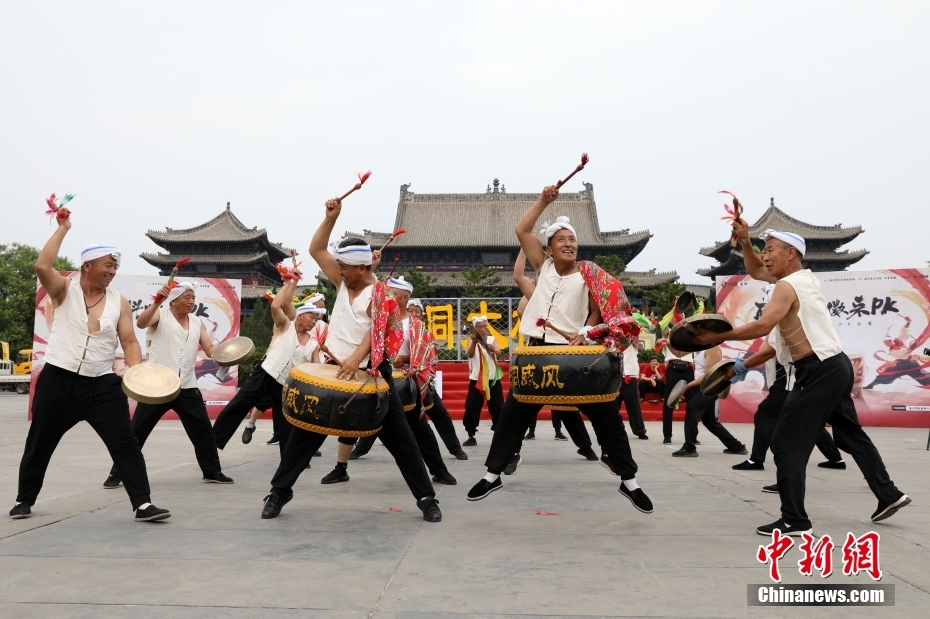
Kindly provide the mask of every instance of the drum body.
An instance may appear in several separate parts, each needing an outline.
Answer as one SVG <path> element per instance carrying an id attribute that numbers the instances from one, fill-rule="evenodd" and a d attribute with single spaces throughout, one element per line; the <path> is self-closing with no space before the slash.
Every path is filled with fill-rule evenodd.
<path id="1" fill-rule="evenodd" d="M 418 396 L 418 388 L 414 379 L 407 376 L 405 371 L 400 369 L 395 369 L 392 374 L 394 384 L 404 408 L 405 413 L 413 410 L 416 406 L 416 399 Z"/>
<path id="2" fill-rule="evenodd" d="M 309 431 L 336 436 L 361 437 L 375 435 L 381 428 L 381 424 L 389 409 L 389 389 L 387 381 L 367 375 L 365 371 L 359 371 L 355 380 L 342 380 L 335 377 L 338 366 L 326 364 L 303 363 L 292 369 L 282 390 L 282 411 L 287 420 L 294 425 Z"/>
<path id="3" fill-rule="evenodd" d="M 618 356 L 607 354 L 604 346 L 537 346 L 516 348 L 511 356 L 510 374 L 511 393 L 517 401 L 525 403 L 564 406 L 614 401 L 618 396 L 622 378 L 622 364 Z"/>

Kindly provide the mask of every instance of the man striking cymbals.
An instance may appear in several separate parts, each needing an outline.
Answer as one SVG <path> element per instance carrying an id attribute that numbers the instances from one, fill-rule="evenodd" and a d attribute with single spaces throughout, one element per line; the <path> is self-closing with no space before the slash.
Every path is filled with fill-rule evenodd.
<path id="1" fill-rule="evenodd" d="M 586 338 L 578 333 L 587 325 L 597 325 L 602 316 L 611 327 L 611 334 L 619 328 L 628 305 L 619 282 L 591 262 L 577 262 L 578 244 L 575 232 L 567 217 L 560 217 L 543 231 L 545 251 L 533 231 L 536 221 L 559 196 L 558 186 L 548 186 L 523 216 L 515 230 L 522 248 L 538 275 L 536 287 L 526 307 L 525 316 L 544 318 L 542 326 L 535 320 L 521 320 L 520 334 L 532 339 L 531 345 L 582 345 Z M 653 504 L 636 482 L 637 465 L 633 459 L 628 438 L 615 399 L 608 402 L 576 405 L 578 409 L 591 420 L 599 442 L 623 480 L 619 490 L 641 512 L 652 513 Z M 468 493 L 468 500 L 479 500 L 503 486 L 500 476 L 520 444 L 531 417 L 541 409 L 542 404 L 519 403 L 511 390 L 503 406 L 486 462 L 488 473 Z M 576 334 L 567 340 L 559 333 Z M 627 315 L 628 322 L 636 323 Z"/>
<path id="2" fill-rule="evenodd" d="M 759 319 L 723 333 L 701 332 L 693 338 L 695 342 L 706 345 L 735 340 L 751 340 L 764 337 L 774 330 L 773 345 L 779 362 L 794 374 L 795 386 L 786 399 L 772 437 L 771 447 L 777 469 L 776 477 L 781 503 L 781 519 L 756 529 L 759 534 L 770 535 L 776 528 L 784 535 L 799 536 L 813 529 L 804 507 L 806 468 L 810 455 L 826 423 L 831 423 L 837 446 L 852 455 L 878 501 L 878 507 L 871 518 L 874 523 L 888 518 L 910 502 L 910 498 L 895 487 L 889 476 L 879 453 L 859 423 L 851 395 L 854 379 L 852 366 L 835 331 L 818 281 L 811 271 L 802 268 L 801 260 L 806 250 L 805 240 L 794 233 L 766 230 L 761 236 L 766 242 L 761 258 L 754 255 L 749 260 L 760 262 L 777 284 Z"/>

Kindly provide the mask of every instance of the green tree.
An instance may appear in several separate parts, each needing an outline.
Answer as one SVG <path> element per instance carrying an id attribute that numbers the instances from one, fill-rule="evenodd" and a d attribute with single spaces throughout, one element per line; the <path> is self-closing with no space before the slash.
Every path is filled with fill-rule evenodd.
<path id="1" fill-rule="evenodd" d="M 663 316 L 672 309 L 676 298 L 686 290 L 686 286 L 675 282 L 666 282 L 654 288 L 643 290 L 643 297 L 649 301 L 655 315 L 659 317 Z"/>
<path id="2" fill-rule="evenodd" d="M 255 345 L 256 349 L 269 347 L 273 330 L 273 322 L 270 310 L 270 304 L 262 298 L 256 300 L 253 313 L 242 321 L 240 328 L 240 335 L 251 339 Z"/>
<path id="3" fill-rule="evenodd" d="M 310 287 L 304 288 L 301 294 L 303 296 L 319 293 L 324 295 L 324 303 L 328 315 L 331 315 L 337 294 L 336 288 L 329 280 L 322 277 L 318 277 L 317 282 L 314 287 Z"/>
<path id="4" fill-rule="evenodd" d="M 462 287 L 465 297 L 474 298 L 490 297 L 496 293 L 495 286 L 499 285 L 502 280 L 497 271 L 487 266 L 480 265 L 466 270 L 459 274 L 453 274 L 452 277 L 458 281 L 462 281 Z"/>
<path id="5" fill-rule="evenodd" d="M 413 297 L 418 298 L 431 298 L 435 296 L 435 292 L 437 288 L 438 278 L 434 276 L 428 275 L 409 268 L 404 274 L 405 280 L 413 285 L 414 290 Z"/>
<path id="6" fill-rule="evenodd" d="M 0 340 L 10 342 L 11 351 L 31 348 L 33 340 L 37 279 L 34 268 L 40 251 L 32 246 L 15 243 L 10 245 L 0 245 Z M 76 271 L 77 267 L 65 257 L 57 257 L 54 267 L 61 271 Z"/>

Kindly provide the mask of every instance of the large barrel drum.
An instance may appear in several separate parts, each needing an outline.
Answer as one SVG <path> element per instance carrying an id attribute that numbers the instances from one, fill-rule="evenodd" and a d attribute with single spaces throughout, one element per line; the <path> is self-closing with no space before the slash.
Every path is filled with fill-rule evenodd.
<path id="1" fill-rule="evenodd" d="M 287 420 L 295 426 L 314 432 L 336 436 L 361 437 L 375 435 L 381 428 L 381 424 L 389 409 L 389 388 L 385 379 L 368 376 L 366 372 L 360 370 L 354 380 L 336 379 L 338 366 L 327 364 L 304 363 L 293 368 L 287 378 L 282 392 L 283 404 L 282 411 Z"/>
<path id="2" fill-rule="evenodd" d="M 614 401 L 618 397 L 622 376 L 622 362 L 616 355 L 606 353 L 605 346 L 535 346 L 516 348 L 511 356 L 510 369 L 510 389 L 515 399 L 521 402 L 548 405 L 564 406 Z"/>

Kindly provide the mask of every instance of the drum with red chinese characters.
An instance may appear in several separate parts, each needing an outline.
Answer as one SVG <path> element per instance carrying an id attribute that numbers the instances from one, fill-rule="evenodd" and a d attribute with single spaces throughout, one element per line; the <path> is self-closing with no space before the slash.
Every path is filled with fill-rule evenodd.
<path id="1" fill-rule="evenodd" d="M 512 352 L 510 367 L 510 390 L 518 402 L 548 405 L 565 406 L 613 401 L 618 397 L 622 378 L 622 363 L 618 356 L 608 352 L 604 346 L 546 346 L 518 347 Z"/>
<path id="2" fill-rule="evenodd" d="M 374 435 L 381 429 L 381 424 L 389 409 L 389 389 L 387 381 L 382 378 L 372 376 L 360 369 L 351 380 L 336 378 L 339 366 L 328 364 L 304 363 L 293 368 L 285 382 L 282 392 L 282 412 L 290 423 L 305 430 L 330 435 L 352 437 L 362 437 Z"/>

